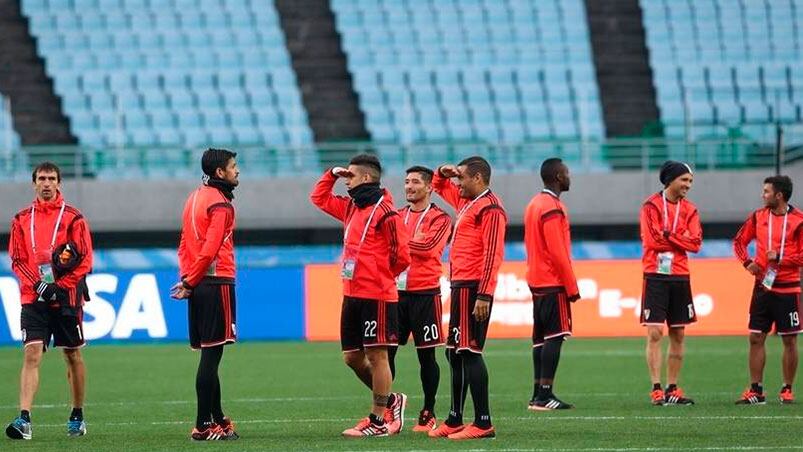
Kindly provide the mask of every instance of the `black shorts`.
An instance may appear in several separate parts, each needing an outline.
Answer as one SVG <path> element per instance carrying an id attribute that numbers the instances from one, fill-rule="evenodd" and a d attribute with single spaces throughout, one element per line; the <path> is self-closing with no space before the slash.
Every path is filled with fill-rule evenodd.
<path id="1" fill-rule="evenodd" d="M 490 317 L 490 308 L 489 312 L 489 318 L 482 322 L 477 321 L 472 313 L 475 307 L 477 292 L 477 286 L 466 286 L 464 287 L 452 287 L 451 294 L 451 304 L 449 328 L 447 343 L 447 348 L 452 348 L 458 351 L 467 350 L 474 353 L 482 353 L 486 340 Z M 494 302 L 491 300 L 491 309 Z"/>
<path id="2" fill-rule="evenodd" d="M 642 326 L 661 326 L 666 323 L 669 327 L 682 327 L 696 322 L 697 319 L 689 280 L 672 280 L 644 277 L 640 321 Z"/>
<path id="3" fill-rule="evenodd" d="M 25 346 L 30 344 L 41 343 L 45 350 L 50 344 L 52 336 L 54 346 L 70 349 L 79 348 L 85 345 L 83 326 L 83 310 L 79 308 L 66 315 L 59 306 L 50 306 L 42 302 L 35 303 L 22 305 L 20 326 L 22 334 L 22 339 Z"/>
<path id="4" fill-rule="evenodd" d="M 531 288 L 533 300 L 533 328 L 532 337 L 533 347 L 537 347 L 543 345 L 545 340 L 561 337 L 571 336 L 572 332 L 572 327 L 571 304 L 565 291 L 541 291 Z"/>
<path id="5" fill-rule="evenodd" d="M 236 307 L 235 288 L 233 284 L 226 284 L 207 282 L 201 282 L 191 293 L 188 304 L 188 317 L 190 345 L 194 349 L 217 346 L 236 342 Z"/>
<path id="6" fill-rule="evenodd" d="M 399 336 L 399 345 L 406 345 L 411 332 L 417 348 L 433 347 L 445 344 L 441 329 L 442 310 L 440 294 L 423 294 L 411 292 L 399 292 L 398 312 L 399 320 L 398 324 Z"/>
<path id="7" fill-rule="evenodd" d="M 748 329 L 752 332 L 770 333 L 774 323 L 776 334 L 783 335 L 799 334 L 802 330 L 801 323 L 803 311 L 801 311 L 800 294 L 796 293 L 784 294 L 765 290 L 762 285 L 757 285 L 753 291 L 750 307 Z"/>
<path id="8" fill-rule="evenodd" d="M 350 297 L 344 297 L 342 305 L 340 330 L 342 351 L 347 352 L 362 350 L 366 347 L 385 346 L 398 346 L 398 313 L 397 302 L 383 301 Z"/>

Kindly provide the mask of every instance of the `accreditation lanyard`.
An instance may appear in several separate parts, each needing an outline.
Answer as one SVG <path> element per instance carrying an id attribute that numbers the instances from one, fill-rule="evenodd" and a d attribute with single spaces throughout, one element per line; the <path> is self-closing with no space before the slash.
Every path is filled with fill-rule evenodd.
<path id="1" fill-rule="evenodd" d="M 664 230 L 668 230 L 668 219 L 669 221 L 668 205 L 665 192 L 666 191 L 662 192 L 663 208 L 663 222 Z M 673 233 L 676 232 L 682 200 L 678 199 L 677 205 L 671 232 Z"/>
<path id="2" fill-rule="evenodd" d="M 412 234 L 413 238 L 417 233 L 418 229 L 419 229 L 426 215 L 431 207 L 431 203 L 422 213 L 420 217 L 417 222 Z M 409 217 L 413 207 L 409 207 L 407 212 L 405 216 L 404 221 L 405 227 L 408 223 Z"/>
<path id="3" fill-rule="evenodd" d="M 371 223 L 373 217 L 378 207 L 384 199 L 384 195 L 380 197 L 380 198 L 374 206 L 369 216 L 364 228 L 358 247 L 361 248 L 362 245 L 365 239 Z M 347 239 L 349 235 L 351 228 L 351 224 L 353 221 L 354 216 L 353 215 L 349 222 L 346 226 L 344 234 L 344 247 L 347 246 Z"/>
<path id="4" fill-rule="evenodd" d="M 486 194 L 491 190 L 487 189 L 479 195 L 470 202 L 460 210 L 458 214 L 456 219 L 452 236 L 450 243 L 450 247 L 452 246 L 456 238 L 457 233 L 457 229 L 463 216 L 472 206 L 475 202 Z"/>
<path id="5" fill-rule="evenodd" d="M 780 249 L 778 253 L 778 263 L 780 263 L 783 257 L 786 239 L 787 225 L 789 206 L 787 206 L 783 221 L 781 242 L 780 243 Z M 771 208 L 769 211 L 768 230 L 768 245 L 767 243 L 768 250 L 772 250 L 772 240 L 773 220 L 773 216 Z"/>
<path id="6" fill-rule="evenodd" d="M 54 227 L 50 244 L 50 249 L 52 250 L 56 240 L 59 227 L 62 220 L 66 204 L 63 201 Z M 30 228 L 31 242 L 32 250 L 35 257 L 36 255 L 36 246 L 35 223 L 35 204 L 31 206 L 31 217 Z"/>

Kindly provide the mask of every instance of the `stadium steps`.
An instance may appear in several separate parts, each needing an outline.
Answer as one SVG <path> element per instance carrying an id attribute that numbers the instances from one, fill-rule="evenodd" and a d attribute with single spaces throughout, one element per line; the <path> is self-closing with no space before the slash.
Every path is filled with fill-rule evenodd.
<path id="1" fill-rule="evenodd" d="M 44 61 L 37 55 L 35 39 L 30 34 L 28 20 L 22 16 L 19 0 L 0 0 L 0 29 L 2 33 L 0 40 L 0 91 L 9 98 L 15 127 L 20 136 L 23 145 L 56 144 L 75 144 L 78 140 L 71 134 L 67 117 L 63 114 L 61 100 L 54 92 L 52 79 L 46 75 Z"/>
<path id="2" fill-rule="evenodd" d="M 617 0 L 607 1 L 585 0 L 589 30 L 591 37 L 593 55 L 607 135 L 611 137 L 640 135 L 645 125 L 658 120 L 659 116 L 653 84 L 648 52 L 645 43 L 645 31 L 642 24 L 642 13 L 638 0 Z"/>
<path id="3" fill-rule="evenodd" d="M 365 116 L 359 108 L 357 95 L 354 90 L 351 76 L 348 71 L 346 56 L 342 49 L 341 38 L 335 27 L 335 19 L 328 0 L 277 0 L 275 4 L 285 36 L 292 63 L 302 94 L 302 98 L 316 142 L 344 140 L 363 140 L 371 138 L 365 126 Z"/>

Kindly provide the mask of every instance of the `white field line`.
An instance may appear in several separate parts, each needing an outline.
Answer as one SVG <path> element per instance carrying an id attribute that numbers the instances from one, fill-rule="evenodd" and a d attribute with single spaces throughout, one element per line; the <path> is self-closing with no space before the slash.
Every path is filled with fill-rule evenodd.
<path id="1" fill-rule="evenodd" d="M 225 399 L 223 404 L 232 403 L 244 403 L 248 404 L 265 403 L 312 402 L 363 400 L 369 398 L 365 396 L 317 396 L 315 397 L 277 397 Z M 131 401 L 86 403 L 84 407 L 104 407 L 150 405 L 183 405 L 196 404 L 195 400 L 188 399 L 184 400 L 139 400 Z M 568 392 L 561 394 L 567 398 L 604 397 L 631 397 L 635 394 L 629 392 L 604 392 L 572 393 Z M 529 400 L 527 393 L 519 395 L 509 394 L 491 394 L 490 399 L 520 399 L 525 403 Z M 60 404 L 35 404 L 33 409 L 58 409 L 70 406 L 66 403 Z M 705 395 L 725 396 L 737 394 L 733 392 L 706 392 Z M 0 405 L 0 409 L 13 409 L 19 407 L 15 405 Z M 414 394 L 407 397 L 411 399 L 423 399 L 422 395 Z"/>
<path id="2" fill-rule="evenodd" d="M 644 421 L 692 420 L 727 420 L 731 421 L 740 420 L 748 421 L 763 420 L 803 420 L 803 415 L 797 416 L 780 415 L 776 416 L 673 416 L 542 416 L 534 415 L 526 417 L 496 417 L 495 420 L 504 421 L 536 421 L 540 422 L 547 421 L 609 421 L 616 420 L 631 421 L 635 420 Z M 280 419 L 251 419 L 237 420 L 236 424 L 273 424 L 296 423 L 316 423 L 353 422 L 354 418 L 330 418 Z M 181 421 L 126 422 L 95 422 L 87 421 L 87 425 L 97 426 L 166 425 L 190 425 L 192 421 L 185 420 Z M 33 426 L 52 428 L 65 426 L 65 424 L 35 424 Z M 636 449 L 640 451 L 649 449 Z"/>

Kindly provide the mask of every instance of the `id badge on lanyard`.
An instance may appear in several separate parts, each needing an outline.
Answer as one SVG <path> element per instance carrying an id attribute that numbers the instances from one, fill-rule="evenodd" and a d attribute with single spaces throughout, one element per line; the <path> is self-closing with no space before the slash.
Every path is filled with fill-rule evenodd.
<path id="1" fill-rule="evenodd" d="M 407 290 L 407 286 L 409 267 L 397 275 L 396 282 L 397 290 L 403 291 Z M 422 213 L 418 220 L 411 236 L 411 237 L 415 237 L 424 219 L 428 212 L 431 208 L 432 204 L 430 204 Z M 408 210 L 404 220 L 404 224 L 407 225 L 410 216 L 411 206 Z"/>
<path id="2" fill-rule="evenodd" d="M 31 205 L 31 214 L 30 231 L 32 251 L 37 263 L 39 278 L 44 282 L 50 284 L 55 283 L 55 276 L 53 272 L 51 261 L 51 256 L 52 250 L 55 244 L 58 231 L 66 205 L 63 201 L 54 227 L 48 250 L 37 251 L 35 229 L 35 206 Z M 41 296 L 38 300 L 42 301 Z"/>
<path id="3" fill-rule="evenodd" d="M 346 225 L 344 236 L 344 247 L 341 271 L 341 278 L 345 280 L 352 280 L 354 277 L 357 262 L 357 258 L 367 235 L 372 219 L 378 207 L 384 199 L 384 194 L 374 206 L 369 216 L 364 228 L 359 244 L 355 247 L 347 244 L 347 239 L 350 231 L 351 221 Z"/>
<path id="4" fill-rule="evenodd" d="M 671 275 L 674 258 L 674 252 L 662 252 L 657 254 L 657 274 Z M 663 210 L 663 225 L 665 230 L 669 230 L 669 216 L 666 195 L 666 191 L 662 192 Z M 672 233 L 676 232 L 681 208 L 681 200 L 678 200 L 671 231 Z"/>
<path id="5" fill-rule="evenodd" d="M 403 271 L 398 275 L 396 279 L 396 283 L 397 289 L 403 291 L 407 290 L 408 273 L 409 269 L 408 267 L 408 269 Z"/>
<path id="6" fill-rule="evenodd" d="M 773 267 L 769 267 L 766 272 L 762 281 L 762 285 L 768 290 L 771 290 L 774 284 L 775 280 L 777 276 L 777 270 Z"/>
<path id="7" fill-rule="evenodd" d="M 665 275 L 671 275 L 674 256 L 674 252 L 663 252 L 657 254 L 657 273 Z"/>
<path id="8" fill-rule="evenodd" d="M 778 271 L 777 267 L 769 265 L 762 280 L 762 284 L 767 290 L 771 290 L 776 279 Z M 778 258 L 777 265 L 779 266 L 784 254 L 787 227 L 788 213 L 789 209 L 787 206 L 787 210 L 784 216 L 780 245 L 780 249 L 778 253 Z M 773 227 L 772 214 L 770 210 L 768 220 L 768 239 L 767 248 L 772 250 L 772 231 Z"/>

